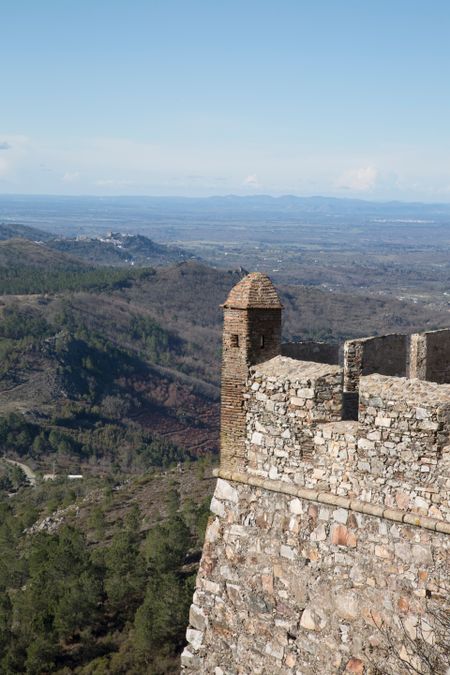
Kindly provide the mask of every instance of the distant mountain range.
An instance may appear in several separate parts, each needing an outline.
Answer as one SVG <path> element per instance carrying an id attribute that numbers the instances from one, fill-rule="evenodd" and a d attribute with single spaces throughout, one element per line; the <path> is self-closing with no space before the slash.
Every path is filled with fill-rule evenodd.
<path id="1" fill-rule="evenodd" d="M 7 195 L 0 195 L 0 221 L 13 217 L 16 221 L 51 224 L 57 221 L 60 227 L 64 218 L 67 227 L 76 222 L 85 221 L 87 215 L 91 222 L 101 227 L 122 223 L 129 230 L 137 220 L 142 222 L 182 216 L 190 217 L 195 214 L 216 219 L 233 214 L 250 217 L 257 215 L 301 215 L 382 217 L 399 219 L 450 219 L 450 203 L 402 202 L 398 201 L 380 202 L 356 199 L 316 196 L 304 197 L 289 195 L 274 197 L 267 195 L 240 196 L 232 195 L 201 198 L 175 197 L 103 197 L 81 196 L 74 197 Z"/>

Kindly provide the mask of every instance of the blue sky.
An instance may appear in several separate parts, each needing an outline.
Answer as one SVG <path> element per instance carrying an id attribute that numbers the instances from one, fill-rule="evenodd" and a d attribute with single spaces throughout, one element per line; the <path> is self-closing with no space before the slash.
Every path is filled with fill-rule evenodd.
<path id="1" fill-rule="evenodd" d="M 379 199 L 450 201 L 450 2 L 441 0 L 133 0 L 0 0 L 1 31 L 0 50 L 0 193 L 185 195 L 238 194 L 319 194 Z"/>

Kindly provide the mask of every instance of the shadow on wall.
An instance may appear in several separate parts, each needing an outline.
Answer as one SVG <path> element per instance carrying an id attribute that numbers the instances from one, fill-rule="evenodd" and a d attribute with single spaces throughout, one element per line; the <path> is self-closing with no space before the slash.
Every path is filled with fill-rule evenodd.
<path id="1" fill-rule="evenodd" d="M 411 335 L 401 334 L 393 334 L 349 340 L 342 344 L 310 341 L 282 344 L 281 354 L 297 360 L 328 364 L 332 365 L 342 363 L 344 370 L 343 420 L 358 420 L 359 390 L 359 381 L 362 376 L 376 374 L 398 377 L 409 377 L 443 384 L 450 383 L 450 328 Z"/>

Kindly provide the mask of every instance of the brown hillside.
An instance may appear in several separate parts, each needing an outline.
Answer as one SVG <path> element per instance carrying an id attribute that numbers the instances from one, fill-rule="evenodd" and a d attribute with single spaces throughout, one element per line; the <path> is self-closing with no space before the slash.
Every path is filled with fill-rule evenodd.
<path id="1" fill-rule="evenodd" d="M 64 253 L 57 251 L 53 251 L 43 244 L 25 239 L 18 238 L 2 241 L 0 241 L 0 268 L 27 268 L 31 267 L 39 269 L 45 269 L 71 271 L 76 271 L 82 269 L 87 269 L 85 263 L 78 259 Z"/>

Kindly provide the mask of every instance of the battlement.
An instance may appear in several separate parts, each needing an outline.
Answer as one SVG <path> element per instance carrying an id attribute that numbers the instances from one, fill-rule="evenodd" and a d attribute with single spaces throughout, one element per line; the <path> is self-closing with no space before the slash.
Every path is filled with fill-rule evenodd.
<path id="1" fill-rule="evenodd" d="M 338 347 L 325 348 L 323 343 L 295 343 L 281 345 L 281 304 L 274 287 L 265 275 L 252 274 L 239 283 L 231 292 L 224 306 L 225 312 L 223 373 L 221 470 L 302 486 L 439 519 L 450 519 L 450 385 L 445 383 L 449 378 L 450 330 L 435 331 L 411 336 L 396 334 L 349 340 L 343 345 L 343 365 L 337 365 Z M 300 360 L 305 353 L 322 362 Z M 424 379 L 405 377 L 411 371 Z"/>
<path id="2" fill-rule="evenodd" d="M 421 515 L 442 519 L 450 518 L 450 386 L 389 376 L 373 375 L 362 377 L 359 383 L 359 420 L 342 421 L 343 371 L 341 367 L 303 362 L 279 356 L 267 362 L 251 368 L 244 397 L 247 424 L 245 461 L 240 470 L 249 475 L 276 480 L 389 507 L 407 510 Z"/>

